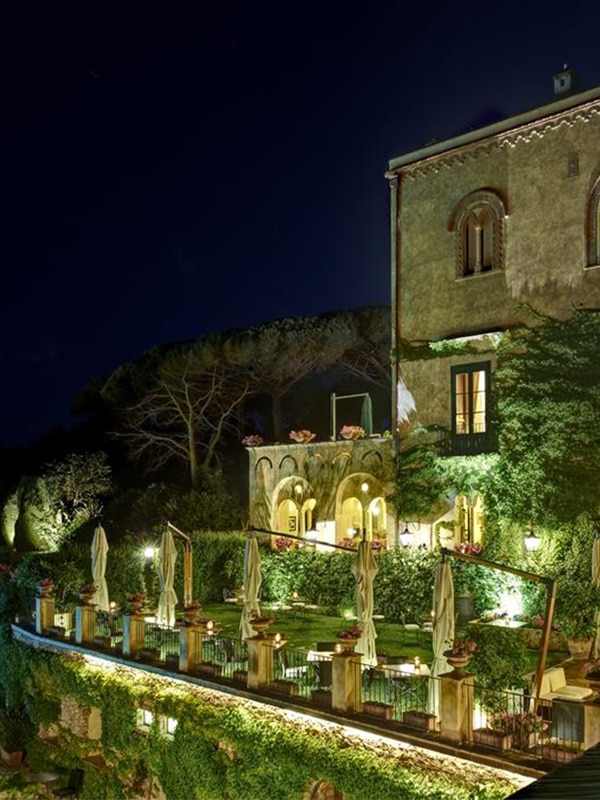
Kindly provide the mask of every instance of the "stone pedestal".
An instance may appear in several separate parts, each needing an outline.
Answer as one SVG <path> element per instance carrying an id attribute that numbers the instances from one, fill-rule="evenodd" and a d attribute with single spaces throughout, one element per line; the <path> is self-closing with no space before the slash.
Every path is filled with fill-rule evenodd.
<path id="1" fill-rule="evenodd" d="M 195 669 L 202 661 L 202 655 L 203 635 L 201 626 L 191 625 L 186 625 L 180 628 L 180 643 L 179 670 L 185 672 Z"/>
<path id="2" fill-rule="evenodd" d="M 473 731 L 473 714 L 474 700 L 473 677 L 468 675 L 460 676 L 453 672 L 440 676 L 441 696 L 440 732 L 443 738 L 456 743 L 463 743 L 471 740 Z"/>
<path id="3" fill-rule="evenodd" d="M 36 633 L 44 635 L 48 632 L 48 629 L 54 625 L 55 602 L 53 597 L 38 597 L 36 600 Z"/>
<path id="4" fill-rule="evenodd" d="M 96 632 L 96 611 L 94 606 L 77 606 L 75 612 L 75 637 L 76 643 L 81 644 L 94 641 Z"/>
<path id="5" fill-rule="evenodd" d="M 332 672 L 332 707 L 334 711 L 344 712 L 361 712 L 361 671 L 360 656 L 355 658 L 353 654 L 341 653 L 333 655 Z"/>
<path id="6" fill-rule="evenodd" d="M 248 681 L 247 685 L 249 690 L 263 690 L 268 688 L 274 680 L 274 640 L 256 637 L 247 639 L 248 661 Z"/>
<path id="7" fill-rule="evenodd" d="M 123 635 L 122 652 L 124 656 L 135 656 L 144 645 L 145 621 L 143 616 L 127 615 L 123 615 L 122 621 L 123 623 Z"/>

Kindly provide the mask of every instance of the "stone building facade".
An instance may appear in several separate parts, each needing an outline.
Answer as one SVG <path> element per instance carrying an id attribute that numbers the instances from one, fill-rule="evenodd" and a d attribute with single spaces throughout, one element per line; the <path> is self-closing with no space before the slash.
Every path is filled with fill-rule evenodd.
<path id="1" fill-rule="evenodd" d="M 393 443 L 391 438 L 376 436 L 353 441 L 340 440 L 306 444 L 295 444 L 249 447 L 250 524 L 255 527 L 299 537 L 303 539 L 333 544 L 365 534 L 369 540 L 377 540 L 387 547 L 395 542 L 396 530 L 395 518 L 388 508 L 387 498 L 393 489 Z"/>
<path id="2" fill-rule="evenodd" d="M 600 308 L 600 87 L 578 94 L 559 92 L 571 86 L 571 72 L 567 69 L 555 76 L 555 99 L 549 104 L 391 160 L 388 172 L 392 209 L 392 304 L 393 350 L 398 353 L 396 372 L 415 402 L 410 424 L 401 428 L 401 439 L 417 424 L 439 427 L 452 455 L 467 455 L 494 451 L 495 443 L 489 420 L 495 345 L 504 330 L 533 321 L 527 307 L 559 319 L 567 317 L 575 307 Z M 456 508 L 444 516 L 450 520 Z"/>

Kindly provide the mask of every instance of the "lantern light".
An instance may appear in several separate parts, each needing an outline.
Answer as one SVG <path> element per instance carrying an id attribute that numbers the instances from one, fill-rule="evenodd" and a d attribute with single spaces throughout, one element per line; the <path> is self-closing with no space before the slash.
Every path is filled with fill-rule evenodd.
<path id="1" fill-rule="evenodd" d="M 540 537 L 536 535 L 531 527 L 530 527 L 527 533 L 524 538 L 524 542 L 525 550 L 529 553 L 537 551 L 540 545 L 541 541 Z"/>
<path id="2" fill-rule="evenodd" d="M 403 547 L 409 547 L 411 543 L 413 535 L 411 531 L 410 532 L 406 524 L 404 531 L 400 534 L 399 538 L 401 543 Z"/>

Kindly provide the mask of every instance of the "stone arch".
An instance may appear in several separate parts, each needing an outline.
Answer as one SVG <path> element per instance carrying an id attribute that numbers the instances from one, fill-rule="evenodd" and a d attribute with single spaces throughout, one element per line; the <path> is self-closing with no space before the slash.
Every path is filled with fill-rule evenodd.
<path id="1" fill-rule="evenodd" d="M 502 269 L 504 264 L 505 220 L 508 215 L 505 202 L 498 192 L 488 187 L 472 192 L 457 203 L 450 217 L 448 229 L 455 234 L 456 277 L 464 277 L 488 271 Z"/>
<path id="2" fill-rule="evenodd" d="M 595 177 L 588 195 L 586 214 L 586 237 L 587 259 L 587 267 L 600 265 L 600 173 Z"/>
<path id="3" fill-rule="evenodd" d="M 315 503 L 313 490 L 311 484 L 304 478 L 295 474 L 282 478 L 273 490 L 272 501 L 272 517 L 271 528 L 283 534 L 287 533 L 296 536 L 304 537 L 308 529 L 312 528 Z"/>
<path id="4" fill-rule="evenodd" d="M 382 511 L 386 511 L 381 482 L 371 472 L 358 472 L 348 476 L 340 482 L 336 495 L 335 506 L 336 541 L 346 538 L 350 535 L 350 528 L 354 530 L 355 535 L 365 529 L 368 538 L 372 540 L 374 529 L 372 514 L 373 509 L 377 507 Z M 384 515 L 377 525 L 378 538 L 386 539 L 387 521 Z"/>
<path id="5" fill-rule="evenodd" d="M 287 475 L 291 475 L 291 473 L 298 473 L 299 471 L 298 463 L 295 457 L 288 454 L 283 456 L 279 464 L 278 469 L 280 473 L 287 472 Z"/>

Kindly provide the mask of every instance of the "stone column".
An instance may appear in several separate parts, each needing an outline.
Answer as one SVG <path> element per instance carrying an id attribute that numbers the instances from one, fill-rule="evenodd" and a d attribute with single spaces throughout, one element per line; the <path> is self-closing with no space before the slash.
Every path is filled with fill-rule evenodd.
<path id="1" fill-rule="evenodd" d="M 180 628 L 180 645 L 179 670 L 185 672 L 195 669 L 202 661 L 203 630 L 200 626 L 192 625 L 185 625 Z"/>
<path id="2" fill-rule="evenodd" d="M 441 698 L 441 709 L 440 732 L 443 738 L 458 743 L 463 743 L 472 740 L 474 699 L 473 677 L 469 675 L 463 675 L 453 672 L 440 676 Z"/>
<path id="3" fill-rule="evenodd" d="M 130 656 L 134 657 L 138 651 L 144 646 L 145 621 L 143 616 L 124 614 L 122 618 L 123 628 L 123 637 L 122 652 L 124 656 Z"/>
<path id="4" fill-rule="evenodd" d="M 94 606 L 77 606 L 75 612 L 75 639 L 77 644 L 83 644 L 94 641 L 96 630 L 96 610 Z"/>
<path id="5" fill-rule="evenodd" d="M 55 601 L 53 597 L 36 597 L 36 633 L 41 634 L 46 634 L 49 628 L 54 625 Z"/>
<path id="6" fill-rule="evenodd" d="M 255 690 L 267 689 L 273 681 L 274 677 L 274 649 L 275 643 L 273 638 L 266 638 L 252 637 L 247 640 L 248 660 L 248 689 Z"/>
<path id="7" fill-rule="evenodd" d="M 332 710 L 342 712 L 358 712 L 362 710 L 361 693 L 361 669 L 360 656 L 356 657 L 354 653 L 342 652 L 333 654 L 332 673 Z"/>

